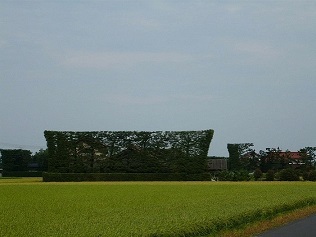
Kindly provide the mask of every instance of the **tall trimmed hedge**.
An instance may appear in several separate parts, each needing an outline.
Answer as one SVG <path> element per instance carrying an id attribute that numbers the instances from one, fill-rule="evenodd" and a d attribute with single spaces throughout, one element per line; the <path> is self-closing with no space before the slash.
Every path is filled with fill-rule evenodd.
<path id="1" fill-rule="evenodd" d="M 238 170 L 242 168 L 241 165 L 240 159 L 239 144 L 227 144 L 227 147 L 229 154 L 228 164 L 229 170 Z"/>
<path id="2" fill-rule="evenodd" d="M 32 154 L 30 150 L 14 149 L 0 149 L 2 163 L 2 167 L 4 171 L 9 172 L 16 172 L 27 171 L 28 167 L 28 163 L 30 162 L 31 158 L 31 154 Z"/>
<path id="3" fill-rule="evenodd" d="M 251 148 L 253 145 L 253 143 L 241 143 L 237 144 L 227 144 L 227 148 L 229 153 L 228 164 L 229 170 L 255 170 L 257 167 L 257 160 L 255 156 L 255 151 Z"/>
<path id="4" fill-rule="evenodd" d="M 154 132 L 120 131 L 80 132 L 56 131 L 45 131 L 44 134 L 47 142 L 48 152 L 48 171 L 56 173 L 204 173 L 207 169 L 207 155 L 214 131 L 212 130 L 203 130 L 201 131 L 189 131 L 167 132 L 158 131 Z"/>

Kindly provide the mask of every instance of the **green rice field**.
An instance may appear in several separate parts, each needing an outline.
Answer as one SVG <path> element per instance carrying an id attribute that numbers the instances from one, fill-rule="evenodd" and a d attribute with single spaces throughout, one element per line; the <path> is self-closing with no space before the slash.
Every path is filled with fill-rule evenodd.
<path id="1" fill-rule="evenodd" d="M 158 182 L 98 182 L 66 183 L 43 183 L 39 178 L 24 178 L 20 179 L 0 179 L 0 237 L 23 236 L 102 236 L 106 237 L 117 236 L 121 237 L 136 236 L 209 236 L 219 230 L 236 226 L 264 218 L 268 218 L 278 213 L 308 205 L 316 205 L 316 183 L 310 182 Z"/>

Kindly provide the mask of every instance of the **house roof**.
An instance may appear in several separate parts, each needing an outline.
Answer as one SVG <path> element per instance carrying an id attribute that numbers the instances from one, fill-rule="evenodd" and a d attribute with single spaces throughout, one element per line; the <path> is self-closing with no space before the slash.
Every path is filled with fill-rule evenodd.
<path id="1" fill-rule="evenodd" d="M 280 152 L 280 155 L 283 156 L 287 157 L 291 159 L 300 159 L 302 158 L 300 152 Z"/>

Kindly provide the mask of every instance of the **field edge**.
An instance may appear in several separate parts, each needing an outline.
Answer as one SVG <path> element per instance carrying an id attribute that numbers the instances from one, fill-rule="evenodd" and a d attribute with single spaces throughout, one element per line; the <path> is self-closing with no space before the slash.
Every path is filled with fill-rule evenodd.
<path id="1" fill-rule="evenodd" d="M 285 213 L 281 213 L 273 218 L 268 220 L 258 221 L 247 225 L 242 228 L 238 229 L 228 230 L 222 232 L 217 236 L 222 237 L 249 237 L 258 235 L 267 231 L 275 228 L 280 227 L 294 221 L 302 219 L 312 215 L 316 213 L 316 204 L 310 206 L 304 207 L 290 211 Z"/>

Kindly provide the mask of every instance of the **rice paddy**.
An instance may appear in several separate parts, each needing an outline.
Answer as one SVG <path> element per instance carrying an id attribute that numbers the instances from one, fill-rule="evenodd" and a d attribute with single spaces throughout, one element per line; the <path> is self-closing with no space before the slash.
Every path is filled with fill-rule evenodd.
<path id="1" fill-rule="evenodd" d="M 71 183 L 44 183 L 39 179 L 33 178 L 21 179 L 0 179 L 0 236 L 102 236 L 106 237 L 145 236 L 206 236 L 224 228 L 228 228 L 251 222 L 259 216 L 268 218 L 276 213 L 298 208 L 316 203 L 316 183 L 308 182 L 156 182 L 93 182 Z"/>

